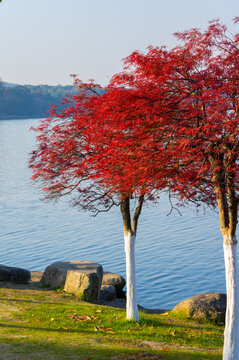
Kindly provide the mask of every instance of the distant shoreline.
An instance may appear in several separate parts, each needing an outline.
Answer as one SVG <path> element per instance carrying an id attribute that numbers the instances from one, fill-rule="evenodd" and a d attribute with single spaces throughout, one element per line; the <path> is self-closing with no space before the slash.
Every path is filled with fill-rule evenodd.
<path id="1" fill-rule="evenodd" d="M 49 117 L 46 115 L 27 115 L 23 116 L 19 115 L 20 116 L 15 115 L 17 116 L 0 116 L 0 121 L 5 120 L 16 120 L 33 119 L 43 119 Z"/>
<path id="2" fill-rule="evenodd" d="M 0 121 L 3 120 L 15 120 L 32 119 L 40 119 L 47 118 L 47 115 L 23 115 L 25 116 L 21 115 L 12 116 L 8 115 L 10 116 L 0 116 Z"/>

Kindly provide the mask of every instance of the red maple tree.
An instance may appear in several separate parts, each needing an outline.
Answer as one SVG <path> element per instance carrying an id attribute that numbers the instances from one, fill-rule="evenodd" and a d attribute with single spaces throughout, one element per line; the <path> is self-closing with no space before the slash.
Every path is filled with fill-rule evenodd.
<path id="1" fill-rule="evenodd" d="M 195 29 L 177 36 L 184 43 L 174 50 L 172 55 L 177 64 L 176 73 L 180 83 L 177 90 L 180 98 L 178 117 L 174 120 L 177 130 L 173 132 L 176 137 L 175 145 L 180 153 L 181 163 L 184 169 L 189 175 L 189 181 L 195 194 L 201 195 L 207 192 L 212 204 L 217 203 L 223 240 L 226 276 L 227 298 L 226 327 L 225 326 L 223 359 L 239 359 L 239 344 L 238 340 L 239 330 L 238 276 L 236 252 L 236 228 L 238 219 L 239 161 L 239 65 L 239 34 L 232 36 L 224 25 L 215 20 L 204 33 Z M 187 93 L 191 93 L 188 98 L 184 98 Z"/>
<path id="2" fill-rule="evenodd" d="M 141 113 L 137 115 L 137 95 L 134 90 L 111 85 L 102 93 L 100 86 L 92 82 L 84 84 L 75 78 L 75 83 L 78 88 L 78 93 L 63 100 L 66 106 L 64 110 L 59 111 L 53 107 L 49 118 L 41 122 L 40 126 L 36 129 L 37 133 L 38 148 L 32 153 L 30 165 L 33 171 L 33 180 L 39 181 L 46 194 L 45 198 L 55 200 L 66 195 L 70 196 L 72 205 L 76 206 L 83 210 L 91 210 L 95 215 L 102 211 L 107 211 L 114 205 L 120 206 L 123 221 L 126 257 L 127 291 L 127 318 L 139 319 L 137 305 L 135 275 L 135 242 L 138 220 L 144 201 L 156 199 L 154 179 L 156 173 L 161 172 L 161 181 L 157 180 L 157 191 L 166 188 L 167 184 L 166 174 L 167 164 L 170 160 L 166 151 L 163 157 L 163 148 L 160 143 L 160 131 L 157 129 L 157 149 L 162 151 L 162 158 L 148 159 L 148 148 L 150 131 L 146 121 L 142 129 Z M 133 199 L 137 202 L 132 218 L 130 204 Z"/>
<path id="3" fill-rule="evenodd" d="M 161 134 L 160 143 L 171 159 L 171 169 L 169 181 L 169 189 L 178 193 L 181 199 L 218 207 L 221 231 L 223 236 L 226 276 L 227 294 L 227 310 L 223 359 L 239 359 L 238 326 L 239 311 L 238 306 L 238 281 L 236 251 L 236 228 L 238 219 L 239 183 L 239 34 L 232 35 L 225 26 L 217 20 L 211 22 L 206 32 L 195 29 L 182 33 L 175 34 L 182 44 L 169 51 L 164 48 L 150 48 L 147 54 L 136 52 L 127 58 L 124 72 L 115 76 L 113 80 L 115 86 L 132 88 L 143 96 L 142 107 L 139 109 L 143 127 L 144 120 L 149 118 L 148 126 L 151 131 L 148 147 L 148 153 L 144 158 L 160 158 L 161 154 L 157 147 L 157 130 Z M 160 173 L 155 172 L 155 186 L 160 183 Z M 239 19 L 235 18 L 233 22 L 237 23 Z"/>

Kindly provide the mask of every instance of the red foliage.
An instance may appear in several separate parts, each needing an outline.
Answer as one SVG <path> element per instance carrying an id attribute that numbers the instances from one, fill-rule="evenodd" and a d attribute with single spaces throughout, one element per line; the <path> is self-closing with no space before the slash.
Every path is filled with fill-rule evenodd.
<path id="1" fill-rule="evenodd" d="M 64 100 L 68 107 L 63 111 L 52 110 L 50 118 L 46 120 L 37 128 L 38 136 L 38 148 L 32 156 L 33 179 L 41 180 L 47 193 L 47 197 L 54 198 L 77 190 L 74 200 L 75 204 L 95 209 L 95 204 L 105 207 L 110 206 L 124 196 L 138 195 L 143 192 L 151 199 L 155 199 L 155 190 L 167 189 L 180 195 L 181 199 L 202 202 L 215 206 L 216 199 L 215 188 L 215 174 L 222 172 L 233 177 L 233 186 L 238 192 L 238 153 L 239 147 L 238 130 L 239 40 L 238 34 L 229 37 L 226 27 L 217 21 L 211 21 L 207 30 L 203 32 L 197 29 L 175 34 L 182 44 L 169 51 L 164 48 L 149 48 L 146 54 L 135 52 L 125 59 L 123 72 L 114 76 L 103 94 L 96 94 L 100 86 L 94 83 L 82 84 L 78 79 L 74 80 L 79 89 L 78 94 Z M 212 167 L 212 157 L 215 161 Z"/>
<path id="2" fill-rule="evenodd" d="M 165 151 L 164 144 L 160 141 L 162 129 L 158 127 L 153 130 L 151 126 L 153 117 L 149 113 L 142 118 L 142 106 L 146 110 L 147 105 L 150 110 L 147 98 L 132 89 L 127 89 L 123 87 L 109 86 L 103 94 L 98 94 L 99 85 L 93 83 L 83 84 L 76 78 L 76 84 L 79 90 L 77 95 L 68 98 L 66 109 L 58 112 L 56 108 L 52 108 L 50 117 L 42 122 L 36 130 L 39 134 L 37 138 L 38 144 L 37 150 L 32 153 L 30 164 L 33 170 L 33 180 L 40 180 L 46 194 L 46 198 L 55 199 L 66 194 L 72 194 L 73 204 L 95 212 L 103 208 L 108 208 L 115 204 L 119 204 L 123 197 L 136 197 L 142 194 L 147 194 L 149 200 L 155 200 L 155 180 L 157 172 L 157 190 L 167 187 L 167 178 L 172 170 L 170 153 Z M 150 151 L 151 146 L 154 151 Z"/>
<path id="3" fill-rule="evenodd" d="M 157 142 L 158 138 L 163 155 L 166 179 L 171 190 L 180 193 L 181 198 L 197 201 L 202 201 L 214 206 L 216 201 L 215 186 L 215 175 L 221 171 L 225 178 L 233 178 L 233 187 L 236 192 L 239 186 L 238 174 L 239 170 L 238 165 L 239 141 L 238 137 L 239 101 L 239 38 L 238 33 L 231 37 L 226 27 L 217 20 L 210 22 L 209 28 L 205 32 L 195 29 L 182 33 L 174 34 L 183 44 L 169 51 L 164 48 L 150 48 L 146 54 L 135 52 L 126 59 L 124 71 L 113 78 L 112 86 L 122 87 L 130 89 L 131 102 L 127 100 L 127 107 L 133 106 L 132 114 L 138 116 L 138 125 L 139 131 L 135 137 L 147 140 L 148 155 L 144 154 L 145 165 L 155 158 L 160 162 L 160 149 Z M 155 163 L 155 171 L 154 184 L 160 190 L 162 183 L 162 171 L 158 171 L 158 163 Z M 218 163 L 212 165 L 212 158 Z M 224 184 L 225 192 L 228 186 Z"/>

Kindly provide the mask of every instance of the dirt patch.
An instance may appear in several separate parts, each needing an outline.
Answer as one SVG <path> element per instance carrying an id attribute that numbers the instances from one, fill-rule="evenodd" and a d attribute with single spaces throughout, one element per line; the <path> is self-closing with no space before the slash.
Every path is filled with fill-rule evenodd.
<path id="1" fill-rule="evenodd" d="M 13 289 L 20 290 L 35 289 L 36 287 L 39 283 L 37 282 L 29 282 L 29 284 L 20 284 L 9 282 L 0 282 L 0 289 Z"/>
<path id="2" fill-rule="evenodd" d="M 32 271 L 31 274 L 31 278 L 28 284 L 19 284 L 11 282 L 4 281 L 0 281 L 0 288 L 4 288 L 19 289 L 29 289 L 34 288 L 37 286 L 39 286 L 39 283 L 41 279 L 43 272 L 41 271 Z"/>
<path id="3" fill-rule="evenodd" d="M 173 343 L 167 343 L 167 345 L 165 345 L 165 343 L 160 342 L 156 342 L 148 340 L 143 340 L 139 343 L 145 347 L 149 349 L 156 350 L 164 350 L 173 349 L 178 351 L 182 351 L 203 352 L 205 351 L 205 349 L 198 347 L 194 347 L 185 345 L 181 345 Z M 210 351 L 220 353 L 221 353 L 221 350 L 212 349 L 212 350 Z M 211 350 L 206 349 L 209 351 Z"/>
<path id="4" fill-rule="evenodd" d="M 20 309 L 17 309 L 14 305 L 7 303 L 3 303 L 3 301 L 0 305 L 0 320 L 6 319 L 10 319 L 12 318 L 12 314 L 10 314 L 14 311 L 15 312 L 20 312 Z"/>
<path id="5" fill-rule="evenodd" d="M 13 355 L 10 353 L 11 349 L 11 345 L 5 344 L 0 344 L 0 360 L 18 360 L 18 359 L 20 360 L 20 357 L 15 357 L 17 356 Z"/>
<path id="6" fill-rule="evenodd" d="M 43 274 L 43 271 L 32 271 L 31 274 L 31 282 L 40 282 L 41 278 Z"/>
<path id="7" fill-rule="evenodd" d="M 111 360 L 119 360 L 123 359 L 132 360 L 156 360 L 163 359 L 163 356 L 161 356 L 157 354 L 153 354 L 144 352 L 140 352 L 140 353 L 128 355 L 129 354 L 124 354 L 120 356 L 116 356 L 111 358 Z"/>

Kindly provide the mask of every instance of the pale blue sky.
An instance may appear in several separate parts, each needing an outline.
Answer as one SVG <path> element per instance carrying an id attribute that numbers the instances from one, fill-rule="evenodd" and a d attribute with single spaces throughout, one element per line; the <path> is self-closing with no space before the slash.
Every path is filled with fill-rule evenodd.
<path id="1" fill-rule="evenodd" d="M 0 50 L 1 58 L 0 77 L 5 81 L 23 84 L 71 84 L 72 80 L 69 75 L 76 72 L 83 81 L 93 78 L 104 86 L 111 76 L 123 69 L 121 60 L 135 50 L 145 50 L 148 45 L 166 45 L 170 47 L 176 44 L 172 34 L 177 31 L 182 31 L 195 27 L 205 28 L 209 20 L 219 18 L 225 23 L 229 24 L 232 18 L 239 15 L 239 0 L 234 0 L 123 0 L 4 0 L 0 5 Z"/>

